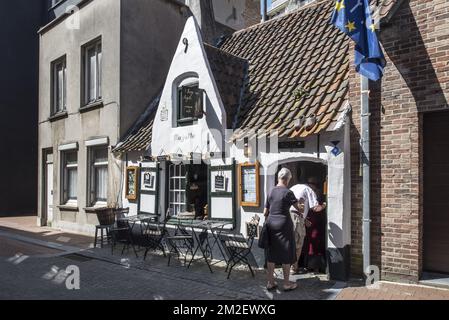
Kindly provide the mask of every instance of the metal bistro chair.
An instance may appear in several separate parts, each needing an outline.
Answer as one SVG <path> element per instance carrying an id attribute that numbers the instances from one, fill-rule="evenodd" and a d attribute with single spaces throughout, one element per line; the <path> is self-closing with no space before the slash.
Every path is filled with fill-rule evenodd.
<path id="1" fill-rule="evenodd" d="M 124 209 L 122 210 L 116 210 L 116 220 L 114 226 L 109 229 L 109 233 L 111 238 L 111 254 L 114 255 L 114 249 L 118 243 L 124 244 L 121 252 L 122 256 L 126 248 L 128 251 L 131 246 L 137 258 L 139 257 L 135 248 L 133 236 L 131 227 L 129 223 L 126 219 L 121 220 L 121 218 L 124 218 L 124 214 L 130 210 L 128 209 Z"/>
<path id="2" fill-rule="evenodd" d="M 242 235 L 238 238 L 233 237 L 223 241 L 224 246 L 229 255 L 229 259 L 227 263 L 226 272 L 228 272 L 227 279 L 229 279 L 234 266 L 240 263 L 246 264 L 251 272 L 253 278 L 255 275 L 253 270 L 248 259 L 249 255 L 250 255 L 254 239 L 257 235 L 258 228 L 258 224 L 254 223 L 248 223 L 248 237 L 246 240 Z"/>
<path id="3" fill-rule="evenodd" d="M 169 212 L 167 212 L 166 216 L 163 223 L 142 222 L 142 231 L 143 241 L 142 245 L 145 249 L 144 260 L 146 260 L 147 255 L 150 250 L 155 250 L 160 249 L 166 258 L 166 254 L 163 242 L 168 233 L 166 228 L 166 224 L 169 218 Z"/>
<path id="4" fill-rule="evenodd" d="M 209 236 L 208 229 L 205 229 L 198 234 L 197 241 L 197 246 L 187 267 L 188 268 L 190 268 L 191 263 L 193 262 L 198 251 L 200 251 L 202 255 L 202 257 L 205 261 L 211 273 L 213 273 L 210 263 L 209 264 L 208 259 L 209 257 L 212 261 L 212 250 L 209 243 L 208 238 Z"/>
<path id="5" fill-rule="evenodd" d="M 187 262 L 187 254 L 190 253 L 193 257 L 194 253 L 194 243 L 195 245 L 194 235 L 188 232 L 185 226 L 178 224 L 176 228 L 174 236 L 167 236 L 166 239 L 169 250 L 168 256 L 168 267 L 170 265 L 171 259 L 172 254 L 176 254 L 179 259 L 182 254 L 182 251 L 184 251 L 184 266 Z"/>

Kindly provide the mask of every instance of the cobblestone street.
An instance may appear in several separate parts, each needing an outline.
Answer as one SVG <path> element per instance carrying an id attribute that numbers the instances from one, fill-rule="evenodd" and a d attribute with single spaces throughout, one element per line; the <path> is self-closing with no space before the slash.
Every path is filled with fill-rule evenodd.
<path id="1" fill-rule="evenodd" d="M 192 264 L 191 269 L 186 269 L 179 260 L 173 259 L 171 265 L 167 267 L 167 259 L 157 254 L 149 254 L 145 262 L 142 258 L 142 253 L 138 259 L 127 253 L 122 256 L 119 249 L 112 257 L 109 248 L 99 249 L 86 249 L 86 240 L 76 235 L 60 235 L 52 233 L 47 244 L 52 247 L 62 240 L 67 241 L 58 249 L 44 247 L 44 228 L 37 235 L 31 231 L 37 231 L 31 226 L 25 230 L 13 230 L 8 223 L 8 229 L 0 228 L 0 275 L 0 299 L 174 299 L 178 300 L 191 299 L 221 300 L 234 299 L 333 299 L 340 290 L 336 288 L 337 283 L 317 277 L 308 277 L 298 281 L 299 289 L 287 293 L 282 291 L 270 292 L 265 291 L 265 274 L 263 270 L 256 271 L 256 277 L 252 278 L 250 272 L 245 268 L 233 271 L 231 279 L 227 280 L 223 266 L 213 266 L 214 274 L 210 273 L 203 260 Z M 64 270 L 70 265 L 77 265 L 80 270 L 80 290 L 67 290 L 65 283 L 67 275 Z M 78 252 L 74 252 L 74 243 L 79 245 Z M 34 240 L 41 245 L 33 244 Z"/>
<path id="2" fill-rule="evenodd" d="M 357 281 L 348 283 L 328 281 L 325 276 L 292 276 L 292 280 L 296 280 L 299 286 L 297 290 L 290 292 L 277 291 L 269 293 L 265 288 L 265 271 L 257 270 L 254 279 L 247 268 L 239 268 L 233 271 L 231 278 L 227 279 L 223 264 L 214 264 L 213 269 L 214 273 L 210 273 L 204 261 L 194 262 L 189 270 L 175 257 L 169 267 L 166 259 L 159 253 L 150 253 L 144 262 L 142 257 L 143 251 L 139 252 L 139 259 L 127 252 L 121 256 L 119 247 L 112 256 L 109 247 L 92 249 L 93 238 L 81 235 L 71 234 L 48 228 L 39 228 L 33 225 L 32 220 L 28 218 L 0 218 L 0 289 L 0 299 L 76 299 L 179 300 L 307 300 L 396 300 L 449 299 L 449 290 L 427 286 L 380 282 L 378 287 L 367 288 Z M 68 290 L 66 286 L 67 273 L 66 268 L 74 265 L 80 268 L 80 290 Z M 280 284 L 282 276 L 278 268 L 277 275 Z"/>
<path id="3" fill-rule="evenodd" d="M 288 293 L 268 293 L 264 288 L 264 272 L 258 272 L 254 280 L 248 271 L 236 271 L 228 281 L 224 269 L 215 267 L 213 275 L 204 266 L 196 265 L 187 270 L 181 264 L 166 267 L 166 259 L 156 256 L 149 256 L 145 262 L 119 257 L 115 263 L 110 260 L 101 260 L 101 255 L 95 254 L 98 258 L 92 259 L 88 257 L 92 253 L 86 252 L 82 255 L 74 254 L 57 254 L 53 256 L 30 256 L 2 257 L 0 264 L 0 271 L 3 276 L 0 279 L 0 299 L 221 299 L 326 299 L 332 295 L 325 290 L 332 288 L 333 283 L 313 278 L 300 281 L 300 290 Z M 77 265 L 80 270 L 80 290 L 71 291 L 66 289 L 65 282 L 66 276 L 65 269 L 70 265 Z"/>

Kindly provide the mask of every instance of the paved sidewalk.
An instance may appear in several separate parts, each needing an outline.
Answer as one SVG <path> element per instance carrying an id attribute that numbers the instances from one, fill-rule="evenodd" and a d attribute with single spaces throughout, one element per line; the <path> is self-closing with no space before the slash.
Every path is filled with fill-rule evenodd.
<path id="1" fill-rule="evenodd" d="M 37 216 L 18 216 L 16 217 L 0 217 L 0 232 L 9 233 L 13 233 L 19 236 L 30 237 L 43 241 L 58 244 L 61 246 L 70 246 L 85 249 L 89 248 L 93 246 L 93 237 L 86 235 L 70 233 L 47 227 L 38 227 L 36 224 Z"/>
<path id="2" fill-rule="evenodd" d="M 349 287 L 342 290 L 337 296 L 336 300 L 449 300 L 449 289 L 444 289 L 419 285 L 414 285 L 395 283 L 380 281 L 377 286 L 363 287 Z"/>
<path id="3" fill-rule="evenodd" d="M 246 268 L 236 268 L 228 281 L 223 265 L 213 265 L 214 273 L 210 273 L 204 261 L 194 262 L 189 270 L 175 258 L 168 267 L 167 260 L 161 254 L 151 253 L 144 262 L 140 251 L 138 260 L 131 252 L 121 255 L 119 249 L 111 256 L 110 247 L 91 249 L 92 237 L 70 234 L 46 228 L 33 227 L 33 218 L 0 218 L 0 238 L 7 239 L 12 247 L 7 247 L 7 255 L 0 255 L 0 287 L 4 289 L 0 294 L 0 299 L 171 299 L 180 300 L 201 299 L 224 300 L 228 299 L 249 300 L 275 300 L 279 299 L 294 300 L 315 300 L 334 299 L 344 284 L 326 280 L 326 276 L 296 276 L 299 288 L 291 292 L 276 291 L 269 292 L 265 289 L 266 277 L 264 270 L 257 270 L 255 279 Z M 64 284 L 66 276 L 64 270 L 69 265 L 79 266 L 81 274 L 81 291 L 68 291 Z M 46 244 L 59 250 L 51 254 L 45 254 Z M 20 249 L 20 254 L 13 255 L 16 248 Z M 277 276 L 281 277 L 280 269 Z"/>

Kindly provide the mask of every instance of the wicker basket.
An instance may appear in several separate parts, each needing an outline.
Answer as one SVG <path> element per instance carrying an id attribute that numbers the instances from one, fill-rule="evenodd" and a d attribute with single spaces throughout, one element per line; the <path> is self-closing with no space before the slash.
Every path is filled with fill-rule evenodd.
<path id="1" fill-rule="evenodd" d="M 115 213 L 113 208 L 100 208 L 95 210 L 100 225 L 111 225 L 115 223 Z"/>

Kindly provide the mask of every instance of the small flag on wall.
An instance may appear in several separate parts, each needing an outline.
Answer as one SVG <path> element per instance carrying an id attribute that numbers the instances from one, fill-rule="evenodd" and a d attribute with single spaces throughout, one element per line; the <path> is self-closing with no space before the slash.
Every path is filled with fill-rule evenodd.
<path id="1" fill-rule="evenodd" d="M 371 80 L 376 81 L 382 77 L 384 68 L 386 63 L 384 56 L 377 37 L 376 28 L 370 12 L 369 0 L 336 0 L 335 9 L 333 13 L 331 23 L 351 38 L 355 43 L 355 66 L 357 72 Z"/>

